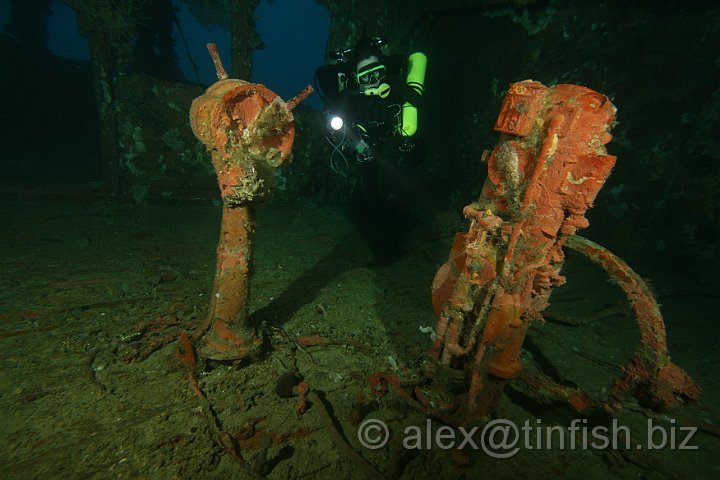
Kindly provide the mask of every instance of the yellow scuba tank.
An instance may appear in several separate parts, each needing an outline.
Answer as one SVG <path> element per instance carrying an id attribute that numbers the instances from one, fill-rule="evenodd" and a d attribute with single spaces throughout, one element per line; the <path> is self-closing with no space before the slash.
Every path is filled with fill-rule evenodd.
<path id="1" fill-rule="evenodd" d="M 426 54 L 419 52 L 414 52 L 408 58 L 408 71 L 406 79 L 406 85 L 420 96 L 424 94 L 424 84 L 427 61 Z M 402 122 L 398 129 L 398 133 L 405 137 L 410 137 L 416 133 L 418 124 L 418 117 L 417 106 L 406 100 L 402 107 Z"/>

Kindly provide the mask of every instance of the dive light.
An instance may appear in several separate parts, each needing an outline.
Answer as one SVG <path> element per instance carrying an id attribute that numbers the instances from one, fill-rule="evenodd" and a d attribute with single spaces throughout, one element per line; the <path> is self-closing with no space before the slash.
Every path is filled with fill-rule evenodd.
<path id="1" fill-rule="evenodd" d="M 340 130 L 343 126 L 344 123 L 342 118 L 340 116 L 336 115 L 332 115 L 330 118 L 329 124 L 331 129 L 335 131 L 336 131 Z"/>

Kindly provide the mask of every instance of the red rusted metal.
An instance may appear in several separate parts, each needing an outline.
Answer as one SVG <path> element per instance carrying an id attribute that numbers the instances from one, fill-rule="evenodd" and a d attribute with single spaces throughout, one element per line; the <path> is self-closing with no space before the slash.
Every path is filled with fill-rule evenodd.
<path id="1" fill-rule="evenodd" d="M 605 96 L 586 88 L 574 85 L 560 85 L 550 88 L 532 80 L 511 84 L 495 126 L 503 134 L 488 160 L 488 177 L 478 201 L 466 207 L 464 212 L 471 222 L 468 232 L 457 236 L 447 263 L 440 268 L 433 284 L 433 302 L 438 318 L 433 355 L 439 364 L 436 373 L 451 370 L 464 372 L 468 390 L 459 413 L 466 423 L 486 417 L 505 379 L 517 378 L 521 370 L 520 351 L 529 322 L 545 308 L 552 288 L 565 282 L 559 271 L 564 258 L 562 247 L 567 237 L 589 224 L 584 216 L 614 165 L 615 157 L 607 155 L 604 146 L 611 138 L 608 131 L 614 119 L 615 108 Z"/>
<path id="2" fill-rule="evenodd" d="M 311 85 L 307 85 L 305 88 L 294 97 L 287 102 L 287 106 L 288 110 L 292 110 L 300 103 L 308 97 L 314 90 Z"/>
<path id="3" fill-rule="evenodd" d="M 216 47 L 215 43 L 208 43 L 207 47 L 216 69 L 216 73 L 218 80 L 224 80 L 228 78 L 228 76 L 225 70 Z"/>
<path id="4" fill-rule="evenodd" d="M 416 409 L 452 424 L 473 424 L 488 419 L 508 379 L 516 379 L 542 399 L 563 400 L 579 412 L 605 404 L 579 389 L 559 384 L 534 367 L 523 371 L 520 354 L 528 326 L 533 319 L 541 320 L 552 289 L 566 281 L 559 271 L 564 261 L 564 245 L 586 255 L 606 270 L 613 280 L 623 288 L 636 314 L 642 341 L 632 361 L 624 369 L 625 376 L 612 387 L 617 400 L 631 392 L 646 406 L 656 409 L 672 408 L 697 397 L 700 389 L 683 370 L 669 362 L 663 321 L 656 302 L 644 282 L 627 264 L 607 250 L 574 234 L 589 224 L 585 216 L 610 173 L 616 159 L 604 150 L 611 137 L 608 131 L 614 122 L 615 108 L 605 96 L 578 85 L 560 85 L 550 88 L 530 80 L 511 85 L 494 128 L 503 134 L 488 159 L 488 175 L 479 199 L 462 210 L 471 223 L 467 232 L 456 234 L 447 262 L 438 269 L 432 287 L 432 304 L 438 319 L 431 354 L 434 362 L 426 372 L 433 382 L 428 386 L 416 386 L 411 395 L 398 377 L 381 373 L 370 375 L 371 395 L 386 395 L 389 386 Z M 457 394 L 459 383 L 464 382 L 465 392 Z"/>
<path id="5" fill-rule="evenodd" d="M 216 172 L 223 204 L 220 240 L 217 251 L 217 266 L 208 316 L 192 336 L 202 341 L 198 351 L 203 357 L 220 360 L 233 360 L 250 357 L 257 352 L 261 343 L 248 319 L 249 278 L 253 228 L 252 207 L 271 192 L 275 184 L 274 170 L 289 158 L 295 134 L 292 108 L 313 90 L 305 91 L 305 96 L 298 96 L 290 106 L 265 86 L 236 79 L 228 79 L 214 45 L 209 43 L 208 48 L 215 64 L 219 80 L 192 102 L 190 113 L 190 123 L 196 137 L 204 143 L 211 154 L 213 166 Z"/>
<path id="6" fill-rule="evenodd" d="M 684 371 L 670 362 L 670 357 L 667 350 L 665 325 L 658 305 L 644 281 L 624 261 L 596 243 L 579 236 L 572 236 L 567 239 L 566 246 L 586 256 L 606 271 L 613 282 L 622 288 L 631 304 L 640 331 L 640 343 L 631 362 L 624 369 L 625 376 L 616 382 L 613 389 L 614 394 L 621 397 L 627 394 L 633 394 L 646 406 L 659 410 L 664 410 L 679 406 L 690 400 L 695 400 L 700 393 L 700 389 Z"/>

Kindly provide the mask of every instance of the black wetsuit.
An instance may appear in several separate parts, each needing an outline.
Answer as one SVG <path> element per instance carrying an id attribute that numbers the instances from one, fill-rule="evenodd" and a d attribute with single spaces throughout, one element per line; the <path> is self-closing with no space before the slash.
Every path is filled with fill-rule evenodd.
<path id="1" fill-rule="evenodd" d="M 407 89 L 405 85 L 405 74 L 404 67 L 407 60 L 403 57 L 398 55 L 385 57 L 381 60 L 386 69 L 386 74 L 382 82 L 390 85 L 390 94 L 385 98 L 373 95 L 364 95 L 356 81 L 353 68 L 349 65 L 336 65 L 321 67 L 318 77 L 318 84 L 326 104 L 331 111 L 341 116 L 347 125 L 351 125 L 364 134 L 364 138 L 371 144 L 376 144 L 396 133 L 400 121 L 401 109 Z M 337 86 L 337 74 L 345 75 L 346 85 L 341 91 Z"/>

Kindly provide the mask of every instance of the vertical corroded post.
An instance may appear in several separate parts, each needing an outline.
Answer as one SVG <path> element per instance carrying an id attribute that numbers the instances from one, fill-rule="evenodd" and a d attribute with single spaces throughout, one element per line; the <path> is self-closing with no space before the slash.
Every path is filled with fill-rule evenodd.
<path id="1" fill-rule="evenodd" d="M 254 206 L 271 192 L 275 182 L 274 170 L 289 158 L 294 138 L 294 119 L 291 111 L 296 99 L 286 103 L 265 86 L 228 78 L 214 45 L 208 46 L 220 80 L 208 88 L 204 95 L 194 100 L 190 112 L 191 125 L 195 134 L 207 147 L 211 154 L 223 202 L 221 230 L 217 253 L 217 265 L 208 317 L 196 330 L 194 337 L 200 340 L 199 352 L 203 357 L 218 360 L 233 360 L 254 357 L 262 343 L 249 320 L 249 290 L 253 227 L 252 212 Z"/>
<path id="2" fill-rule="evenodd" d="M 254 12 L 261 0 L 247 0 L 243 1 L 231 1 L 230 16 L 231 44 L 231 53 L 232 73 L 235 78 L 250 78 L 252 71 L 252 59 L 253 51 L 257 48 L 261 48 L 262 42 L 256 30 L 254 19 Z"/>
<path id="3" fill-rule="evenodd" d="M 95 94 L 99 120 L 100 132 L 101 154 L 103 166 L 103 174 L 106 185 L 110 194 L 114 195 L 118 193 L 120 188 L 120 175 L 118 145 L 118 129 L 116 112 L 114 107 L 115 97 L 115 85 L 116 63 L 111 42 L 111 38 L 100 29 L 96 27 L 91 16 L 82 10 L 78 10 L 78 20 L 80 33 L 88 39 L 93 67 Z"/>
<path id="4" fill-rule="evenodd" d="M 217 249 L 217 259 L 216 274 L 212 291 L 207 319 L 210 330 L 205 333 L 204 343 L 201 353 L 214 358 L 224 357 L 248 357 L 256 346 L 254 332 L 248 320 L 250 265 L 252 254 L 252 238 L 253 224 L 249 207 L 232 207 L 223 206 L 220 239 Z"/>
<path id="5" fill-rule="evenodd" d="M 129 0 L 115 3 L 111 0 L 63 0 L 77 12 L 79 33 L 88 39 L 94 71 L 95 95 L 97 104 L 101 138 L 101 152 L 106 185 L 111 194 L 119 193 L 121 172 L 119 151 L 116 85 L 117 79 L 127 68 L 132 61 L 132 41 L 135 37 L 138 23 L 142 17 L 143 0 Z"/>

